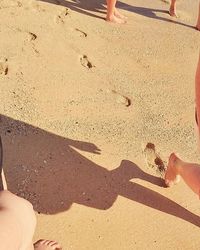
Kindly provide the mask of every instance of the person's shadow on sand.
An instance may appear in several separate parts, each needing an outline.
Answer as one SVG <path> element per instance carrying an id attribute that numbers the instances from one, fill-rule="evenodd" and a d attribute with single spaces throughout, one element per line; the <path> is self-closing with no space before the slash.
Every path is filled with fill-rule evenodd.
<path id="1" fill-rule="evenodd" d="M 143 172 L 137 165 L 132 162 L 125 160 L 122 161 L 119 167 L 111 171 L 96 164 L 79 153 L 75 150 L 77 149 L 93 153 L 99 153 L 98 149 L 94 144 L 67 139 L 14 119 L 1 115 L 0 118 L 0 132 L 2 137 L 4 157 L 3 162 L 4 170 L 9 190 L 29 200 L 33 205 L 35 210 L 41 213 L 48 214 L 55 214 L 69 209 L 73 203 L 79 204 L 96 209 L 105 210 L 111 208 L 118 196 L 122 196 L 146 206 L 150 207 L 171 215 L 178 217 L 200 227 L 200 222 L 199 217 L 171 200 L 163 196 L 158 193 L 133 182 L 133 178 L 139 178 L 160 186 L 165 186 L 162 179 Z"/>
<path id="2" fill-rule="evenodd" d="M 90 0 L 74 0 L 70 1 L 64 0 L 36 0 L 34 1 L 39 1 L 57 5 L 61 5 L 61 6 L 69 8 L 74 11 L 90 16 L 97 18 L 103 19 L 105 19 L 100 16 L 95 13 L 101 13 L 105 14 L 106 10 L 104 6 L 106 2 L 101 0 L 96 1 Z M 117 3 L 117 8 L 126 10 L 127 11 L 150 18 L 157 19 L 161 21 L 172 22 L 176 24 L 177 24 L 191 28 L 194 28 L 194 26 L 188 25 L 173 19 L 166 18 L 157 16 L 157 13 L 164 13 L 168 14 L 168 11 L 160 9 L 156 9 L 133 6 L 119 1 Z"/>

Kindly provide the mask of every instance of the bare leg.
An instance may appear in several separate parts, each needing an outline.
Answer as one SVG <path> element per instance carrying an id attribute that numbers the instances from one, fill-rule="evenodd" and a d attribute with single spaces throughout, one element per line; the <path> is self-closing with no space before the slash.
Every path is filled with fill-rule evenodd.
<path id="1" fill-rule="evenodd" d="M 200 165 L 193 163 L 189 163 L 185 162 L 180 159 L 173 153 L 170 156 L 167 170 L 165 176 L 165 182 L 167 186 L 171 186 L 172 184 L 177 182 L 177 177 L 180 175 L 188 186 L 196 193 L 200 196 Z M 196 101 L 196 106 L 197 118 L 199 130 L 199 136 L 200 134 L 200 58 L 199 56 L 199 61 L 196 73 L 195 83 Z"/>
<path id="2" fill-rule="evenodd" d="M 199 9 L 197 22 L 196 26 L 197 30 L 199 30 L 200 32 L 200 2 L 199 4 Z"/>
<path id="3" fill-rule="evenodd" d="M 122 19 L 127 19 L 127 17 L 123 15 L 119 12 L 117 8 L 115 8 L 114 15 L 119 18 Z"/>
<path id="4" fill-rule="evenodd" d="M 116 3 L 116 0 L 107 0 L 107 13 L 106 20 L 110 22 L 122 24 L 127 22 L 122 18 L 121 14 L 117 11 L 115 7 Z"/>
<path id="5" fill-rule="evenodd" d="M 0 234 L 1 250 L 9 250 L 7 249 L 17 250 L 61 250 L 61 248 L 57 242 L 53 241 L 45 240 L 41 240 L 36 242 L 33 247 L 32 240 L 36 225 L 36 219 L 34 211 L 32 205 L 27 201 L 15 195 L 8 191 L 1 191 L 0 194 Z"/>
<path id="6" fill-rule="evenodd" d="M 176 0 L 171 0 L 171 2 L 169 12 L 170 16 L 175 17 L 177 17 L 176 10 Z"/>
<path id="7" fill-rule="evenodd" d="M 185 162 L 180 159 L 173 153 L 172 153 L 170 157 L 168 167 L 165 176 L 165 182 L 167 186 L 171 186 L 174 182 L 178 175 L 180 175 L 188 186 L 197 194 L 200 195 L 200 165 L 193 163 L 189 163 Z"/>
<path id="8" fill-rule="evenodd" d="M 199 56 L 199 60 L 196 73 L 195 82 L 195 87 L 196 99 L 195 97 L 196 101 L 196 111 L 198 124 L 199 132 L 199 137 L 200 135 L 200 54 Z"/>
<path id="9" fill-rule="evenodd" d="M 0 245 L 1 250 L 35 250 L 62 250 L 58 243 L 54 241 L 42 240 L 38 241 L 33 247 L 32 240 L 36 225 L 36 217 L 31 203 L 22 198 L 19 197 L 4 189 L 7 189 L 7 185 L 3 171 L 2 167 L 3 159 L 3 150 L 2 146 L 1 137 L 0 138 L 0 169 L 2 173 L 0 173 L 0 178 L 1 176 L 0 182 L 2 182 L 0 186 L 2 190 L 0 190 Z"/>
<path id="10" fill-rule="evenodd" d="M 12 249 L 29 250 L 31 245 L 33 235 L 35 230 L 36 222 L 36 218 L 33 209 L 32 205 L 27 201 L 15 195 L 8 191 L 0 191 L 0 221 L 1 219 L 0 228 L 1 226 L 0 233 L 1 249 L 3 250 Z M 3 248 L 2 246 L 3 243 Z"/>

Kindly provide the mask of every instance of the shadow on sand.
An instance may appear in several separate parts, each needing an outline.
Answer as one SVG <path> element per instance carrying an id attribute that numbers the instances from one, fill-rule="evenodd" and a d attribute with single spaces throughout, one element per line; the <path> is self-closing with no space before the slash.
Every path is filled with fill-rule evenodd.
<path id="1" fill-rule="evenodd" d="M 40 1 L 52 4 L 58 5 L 69 8 L 74 11 L 90 16 L 97 18 L 103 19 L 105 19 L 98 15 L 98 13 L 102 13 L 104 14 L 106 13 L 106 9 L 105 7 L 106 1 L 98 0 L 99 1 L 89 0 L 74 0 L 70 1 L 62 0 L 34 0 L 36 1 Z M 117 8 L 125 10 L 145 17 L 150 18 L 156 19 L 162 21 L 170 22 L 190 28 L 195 28 L 194 26 L 188 25 L 178 21 L 174 19 L 171 19 L 157 16 L 157 13 L 165 13 L 169 16 L 168 11 L 167 11 L 160 9 L 155 9 L 140 7 L 134 6 L 118 1 L 117 4 Z"/>
<path id="2" fill-rule="evenodd" d="M 33 205 L 35 210 L 41 213 L 48 214 L 55 214 L 69 209 L 74 202 L 89 207 L 102 210 L 110 209 L 119 195 L 133 201 L 152 208 L 177 217 L 189 222 L 199 227 L 200 223 L 199 217 L 171 200 L 163 196 L 158 193 L 133 182 L 134 178 L 139 178 L 147 181 L 162 187 L 164 184 L 162 179 L 143 172 L 136 164 L 127 160 L 122 160 L 120 166 L 115 169 L 110 171 L 103 167 L 96 164 L 79 153 L 76 149 L 93 153 L 100 153 L 100 151 L 94 144 L 86 142 L 72 140 L 56 135 L 20 121 L 1 115 L 0 118 L 0 131 L 2 139 L 4 154 L 3 164 L 9 190 L 29 200 Z"/>

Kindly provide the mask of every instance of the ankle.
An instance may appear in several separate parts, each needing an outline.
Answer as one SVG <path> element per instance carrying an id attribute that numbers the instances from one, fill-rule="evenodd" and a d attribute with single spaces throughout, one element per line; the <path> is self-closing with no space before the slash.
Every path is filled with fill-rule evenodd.
<path id="1" fill-rule="evenodd" d="M 108 21 L 112 21 L 114 16 L 114 14 L 107 14 L 106 19 Z"/>

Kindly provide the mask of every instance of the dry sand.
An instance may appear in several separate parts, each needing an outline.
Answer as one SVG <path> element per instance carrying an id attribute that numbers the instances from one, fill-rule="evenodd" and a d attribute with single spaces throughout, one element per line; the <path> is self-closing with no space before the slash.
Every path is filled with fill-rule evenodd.
<path id="1" fill-rule="evenodd" d="M 200 241 L 200 206 L 198 198 L 183 182 L 169 189 L 163 187 L 162 170 L 171 151 L 176 151 L 184 160 L 200 162 L 194 130 L 194 78 L 199 50 L 199 33 L 192 27 L 196 21 L 198 9 L 198 0 L 178 2 L 179 19 L 175 20 L 169 17 L 167 11 L 169 6 L 166 2 L 158 0 L 126 0 L 118 3 L 119 8 L 129 18 L 126 26 L 111 25 L 102 20 L 105 16 L 105 2 L 100 0 L 71 1 L 59 0 L 0 0 L 1 21 L 0 26 L 0 65 L 1 123 L 0 130 L 4 146 L 4 168 L 9 190 L 31 201 L 37 213 L 38 224 L 34 239 L 45 238 L 58 240 L 63 246 L 63 250 L 120 250 L 143 249 L 199 249 Z M 155 145 L 157 164 L 153 162 L 155 158 L 151 149 Z"/>

